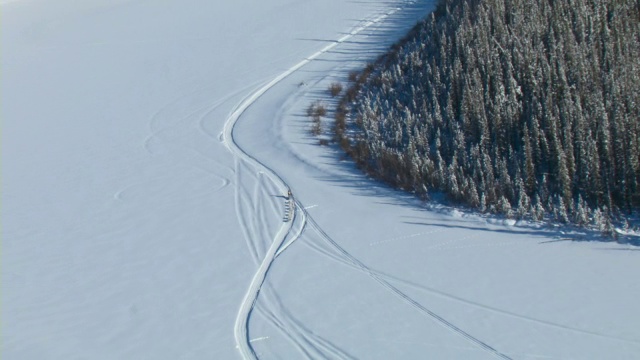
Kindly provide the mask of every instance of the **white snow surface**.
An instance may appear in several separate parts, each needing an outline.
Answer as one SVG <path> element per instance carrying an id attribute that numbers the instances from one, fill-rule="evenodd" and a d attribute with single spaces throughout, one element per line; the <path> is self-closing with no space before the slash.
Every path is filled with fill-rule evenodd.
<path id="1" fill-rule="evenodd" d="M 373 59 L 435 6 L 432 2 L 322 0 L 144 1 L 2 0 L 0 9 L 2 157 L 1 359 L 224 359 L 245 358 L 476 359 L 640 359 L 640 253 L 636 247 L 603 241 L 581 241 L 581 234 L 488 218 L 441 206 L 427 206 L 405 194 L 380 185 L 359 173 L 334 145 L 321 147 L 311 134 L 305 107 L 318 98 L 332 105 L 326 89 L 332 81 L 346 82 L 347 74 Z M 286 220 L 287 203 L 296 204 Z"/>

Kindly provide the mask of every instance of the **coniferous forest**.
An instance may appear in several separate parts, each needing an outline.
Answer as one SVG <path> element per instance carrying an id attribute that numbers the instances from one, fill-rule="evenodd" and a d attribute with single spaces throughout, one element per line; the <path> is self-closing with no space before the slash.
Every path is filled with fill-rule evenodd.
<path id="1" fill-rule="evenodd" d="M 583 225 L 595 225 L 605 232 L 612 232 L 611 219 L 623 219 L 640 206 L 640 0 L 443 0 L 436 10 L 414 28 L 410 34 L 362 72 L 351 76 L 352 83 L 340 102 L 336 114 L 335 135 L 340 144 L 364 171 L 394 186 L 426 196 L 432 191 L 442 191 L 452 200 L 486 212 L 498 213 L 517 218 L 548 219 Z"/>

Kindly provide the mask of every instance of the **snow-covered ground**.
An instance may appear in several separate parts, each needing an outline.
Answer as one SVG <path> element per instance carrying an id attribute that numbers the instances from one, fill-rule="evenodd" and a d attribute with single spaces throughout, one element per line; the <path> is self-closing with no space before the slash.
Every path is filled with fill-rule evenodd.
<path id="1" fill-rule="evenodd" d="M 429 210 L 406 195 L 381 186 L 359 174 L 335 147 L 318 146 L 304 112 L 309 103 L 325 96 L 330 81 L 345 81 L 348 72 L 374 57 L 434 6 L 431 2 L 319 0 L 161 1 L 121 0 L 69 1 L 22 0 L 1 2 L 2 222 L 1 297 L 3 359 L 341 358 L 399 358 L 640 359 L 639 253 L 635 247 L 597 241 L 568 241 L 578 237 L 527 227 L 516 227 L 439 206 Z M 284 222 L 287 190 L 292 189 L 296 206 L 291 221 Z"/>

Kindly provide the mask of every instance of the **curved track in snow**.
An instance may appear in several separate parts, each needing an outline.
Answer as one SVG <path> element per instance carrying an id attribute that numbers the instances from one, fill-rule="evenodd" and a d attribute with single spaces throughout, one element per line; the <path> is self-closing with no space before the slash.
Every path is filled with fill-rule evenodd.
<path id="1" fill-rule="evenodd" d="M 248 334 L 248 320 L 257 300 L 268 271 L 275 259 L 279 255 L 294 241 L 301 235 L 302 231 L 293 231 L 293 225 L 298 215 L 302 216 L 301 230 L 308 224 L 322 236 L 336 250 L 350 263 L 366 272 L 381 285 L 421 312 L 466 340 L 498 358 L 506 359 L 510 358 L 479 339 L 464 331 L 432 311 L 424 307 L 379 276 L 343 249 L 315 223 L 302 204 L 296 200 L 295 204 L 296 208 L 291 219 L 280 226 L 263 258 L 258 260 L 259 265 L 246 292 L 237 314 L 234 326 L 234 335 L 236 346 L 244 359 L 257 359 L 257 355 L 252 347 Z M 259 173 L 266 175 L 279 189 L 284 196 L 290 189 L 284 180 L 272 169 L 242 149 L 233 136 L 234 127 L 245 111 L 268 91 L 283 80 L 309 63 L 362 31 L 401 10 L 401 8 L 396 8 L 367 21 L 362 25 L 299 62 L 250 94 L 237 105 L 226 120 L 220 139 L 237 160 L 245 162 L 253 167 Z M 285 243 L 286 238 L 290 239 Z"/>
<path id="2" fill-rule="evenodd" d="M 369 21 L 304 59 L 252 93 L 239 104 L 226 120 L 221 136 L 221 140 L 232 154 L 237 158 L 250 164 L 270 178 L 274 183 L 278 185 L 283 194 L 286 194 L 289 188 L 282 178 L 270 168 L 243 150 L 235 141 L 233 137 L 234 126 L 246 110 L 271 88 L 310 62 L 357 34 L 400 10 L 400 8 L 396 8 Z M 251 345 L 247 335 L 249 316 L 254 306 L 267 273 L 287 235 L 295 219 L 295 212 L 294 217 L 290 222 L 283 223 L 273 240 L 271 245 L 261 262 L 254 276 L 244 297 L 236 318 L 234 329 L 234 334 L 236 345 L 245 359 L 256 359 L 257 357 Z M 296 202 L 297 207 L 301 209 L 301 204 Z"/>

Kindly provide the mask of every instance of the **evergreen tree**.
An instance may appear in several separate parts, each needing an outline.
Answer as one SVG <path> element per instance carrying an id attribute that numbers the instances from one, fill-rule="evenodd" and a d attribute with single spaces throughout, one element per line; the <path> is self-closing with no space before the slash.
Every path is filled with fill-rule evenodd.
<path id="1" fill-rule="evenodd" d="M 373 64 L 367 67 L 343 96 L 337 110 L 336 137 L 342 146 L 365 171 L 395 186 L 422 194 L 432 189 L 443 191 L 452 199 L 478 209 L 540 220 L 547 214 L 561 222 L 592 223 L 612 235 L 612 219 L 634 211 L 640 204 L 640 0 L 573 0 L 569 2 L 540 0 L 442 0 L 440 6 L 416 26 L 409 35 Z"/>

